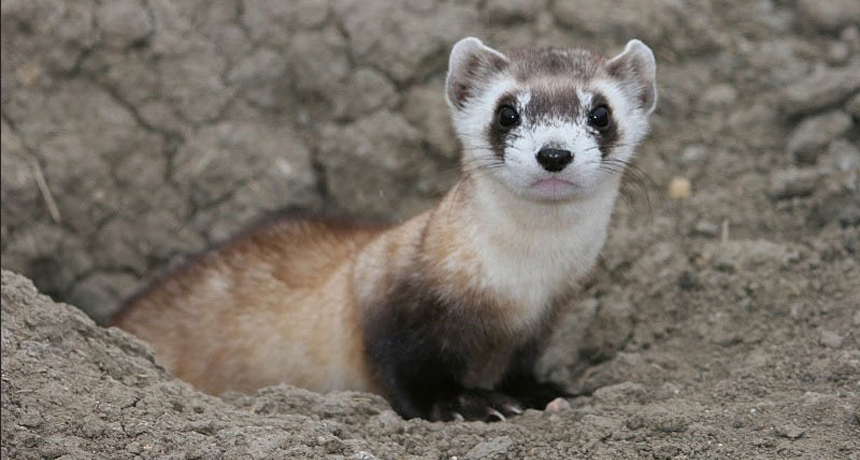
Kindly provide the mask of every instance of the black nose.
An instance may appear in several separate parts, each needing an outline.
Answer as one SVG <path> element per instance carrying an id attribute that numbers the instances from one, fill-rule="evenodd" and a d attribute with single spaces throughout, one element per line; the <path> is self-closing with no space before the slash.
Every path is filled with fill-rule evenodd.
<path id="1" fill-rule="evenodd" d="M 537 161 L 545 170 L 552 172 L 557 172 L 562 170 L 573 160 L 573 156 L 570 151 L 550 148 L 544 148 L 537 153 Z"/>

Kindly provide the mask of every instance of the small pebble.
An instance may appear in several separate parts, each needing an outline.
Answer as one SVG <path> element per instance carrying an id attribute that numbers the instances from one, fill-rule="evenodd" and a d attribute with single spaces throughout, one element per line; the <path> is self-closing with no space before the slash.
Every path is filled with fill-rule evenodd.
<path id="1" fill-rule="evenodd" d="M 852 170 L 860 165 L 860 147 L 844 139 L 840 139 L 832 142 L 828 147 L 827 156 L 832 167 L 839 171 L 848 172 Z"/>
<path id="2" fill-rule="evenodd" d="M 698 161 L 704 158 L 707 153 L 707 150 L 705 146 L 700 144 L 695 144 L 687 146 L 683 149 L 682 153 L 681 158 L 684 163 L 693 163 Z"/>
<path id="3" fill-rule="evenodd" d="M 848 103 L 846 107 L 846 110 L 853 115 L 860 118 L 860 93 L 856 94 Z"/>
<path id="4" fill-rule="evenodd" d="M 695 236 L 714 237 L 718 235 L 720 230 L 718 225 L 714 223 L 709 221 L 701 220 L 695 224 L 691 233 Z"/>
<path id="5" fill-rule="evenodd" d="M 809 196 L 815 191 L 817 183 L 822 174 L 818 170 L 810 168 L 792 168 L 784 170 L 777 171 L 772 174 L 768 191 L 768 195 L 773 199 L 778 200 L 800 197 Z"/>
<path id="6" fill-rule="evenodd" d="M 776 433 L 778 436 L 790 439 L 797 439 L 801 437 L 805 434 L 805 429 L 802 428 L 793 423 L 788 423 L 776 427 Z"/>
<path id="7" fill-rule="evenodd" d="M 477 460 L 495 458 L 505 455 L 509 448 L 514 442 L 509 436 L 501 436 L 488 441 L 482 442 L 476 445 L 464 456 L 464 460 Z"/>
<path id="8" fill-rule="evenodd" d="M 570 402 L 563 398 L 559 397 L 549 402 L 546 407 L 544 411 L 551 413 L 557 413 L 571 408 Z"/>
<path id="9" fill-rule="evenodd" d="M 688 270 L 684 270 L 678 278 L 677 283 L 678 287 L 684 290 L 692 290 L 700 287 L 700 283 L 697 276 L 695 272 Z"/>
<path id="10" fill-rule="evenodd" d="M 796 163 L 809 165 L 816 163 L 818 157 L 826 151 L 826 147 L 833 141 L 846 135 L 852 129 L 852 121 L 851 116 L 844 112 L 837 110 L 806 118 L 797 126 L 789 137 L 787 143 L 787 150 Z"/>
<path id="11" fill-rule="evenodd" d="M 686 178 L 678 176 L 672 179 L 668 187 L 668 193 L 671 198 L 678 199 L 683 199 L 691 197 L 692 189 L 691 182 Z"/>
<path id="12" fill-rule="evenodd" d="M 796 302 L 790 306 L 790 315 L 792 319 L 797 320 L 802 319 L 805 308 L 805 304 L 802 302 Z"/>
<path id="13" fill-rule="evenodd" d="M 831 348 L 839 348 L 842 346 L 844 339 L 843 337 L 831 331 L 822 331 L 820 339 L 820 344 L 826 347 Z"/>
<path id="14" fill-rule="evenodd" d="M 833 63 L 837 64 L 841 64 L 847 61 L 850 57 L 850 48 L 847 43 L 841 42 L 834 42 L 829 46 L 827 54 L 828 59 Z"/>

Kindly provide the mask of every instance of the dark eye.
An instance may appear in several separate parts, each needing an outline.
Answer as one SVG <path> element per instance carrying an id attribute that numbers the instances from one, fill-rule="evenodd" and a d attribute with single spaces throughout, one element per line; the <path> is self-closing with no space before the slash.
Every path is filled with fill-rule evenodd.
<path id="1" fill-rule="evenodd" d="M 512 107 L 506 105 L 501 108 L 499 112 L 498 121 L 499 125 L 503 128 L 511 128 L 519 123 L 519 116 L 516 110 Z"/>
<path id="2" fill-rule="evenodd" d="M 588 118 L 588 123 L 592 126 L 600 130 L 608 128 L 611 122 L 610 115 L 609 111 L 607 107 L 602 105 L 595 108 L 589 113 Z"/>

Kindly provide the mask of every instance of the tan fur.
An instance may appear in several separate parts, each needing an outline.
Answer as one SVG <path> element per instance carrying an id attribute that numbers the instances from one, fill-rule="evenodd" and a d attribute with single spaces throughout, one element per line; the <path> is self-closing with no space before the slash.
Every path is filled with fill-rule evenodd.
<path id="1" fill-rule="evenodd" d="M 320 391 L 343 389 L 375 390 L 367 374 L 351 288 L 352 256 L 367 243 L 380 235 L 382 229 L 350 228 L 328 224 L 296 221 L 277 223 L 237 239 L 219 250 L 202 256 L 150 288 L 130 303 L 114 323 L 152 344 L 159 361 L 178 377 L 209 393 L 217 394 L 227 390 L 251 391 L 263 386 L 285 382 Z"/>

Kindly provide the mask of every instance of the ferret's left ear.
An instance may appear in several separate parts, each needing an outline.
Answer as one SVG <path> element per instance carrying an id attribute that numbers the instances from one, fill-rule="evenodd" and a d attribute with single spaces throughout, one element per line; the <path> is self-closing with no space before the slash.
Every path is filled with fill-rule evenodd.
<path id="1" fill-rule="evenodd" d="M 466 37 L 457 42 L 452 49 L 449 61 L 449 67 L 446 82 L 446 95 L 448 102 L 453 108 L 458 109 L 463 107 L 467 99 L 477 95 L 481 90 L 485 82 L 495 73 L 503 71 L 509 64 L 508 58 L 501 53 L 485 45 L 478 39 L 474 37 Z"/>
<path id="2" fill-rule="evenodd" d="M 606 69 L 611 76 L 620 80 L 623 90 L 636 99 L 639 106 L 646 114 L 650 114 L 655 109 L 657 101 L 656 76 L 656 64 L 653 52 L 646 44 L 634 38 L 628 42 L 623 52 L 607 62 Z"/>

